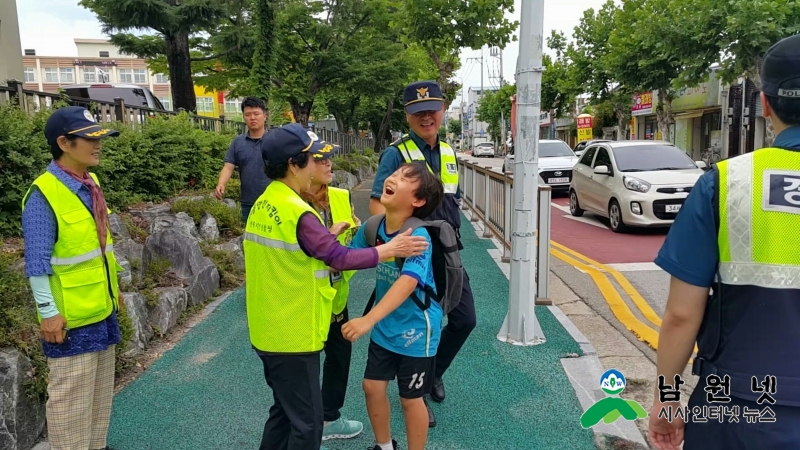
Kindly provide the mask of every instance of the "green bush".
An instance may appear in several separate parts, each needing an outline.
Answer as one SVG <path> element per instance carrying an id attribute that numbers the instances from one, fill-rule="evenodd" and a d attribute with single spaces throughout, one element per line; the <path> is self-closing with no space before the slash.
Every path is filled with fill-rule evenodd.
<path id="1" fill-rule="evenodd" d="M 225 153 L 235 135 L 231 132 L 221 133 L 203 131 L 195 127 L 187 113 L 176 116 L 150 118 L 145 126 L 135 128 L 119 123 L 108 125 L 121 132 L 120 136 L 104 140 L 100 166 L 90 169 L 97 174 L 110 207 L 117 210 L 140 201 L 163 201 L 186 189 L 210 189 L 215 186 Z M 32 117 L 13 104 L 0 106 L 0 191 L 4 192 L 0 199 L 0 236 L 18 236 L 21 230 L 20 220 L 22 199 L 30 185 L 45 169 L 52 158 L 42 131 L 51 111 L 46 109 Z"/>

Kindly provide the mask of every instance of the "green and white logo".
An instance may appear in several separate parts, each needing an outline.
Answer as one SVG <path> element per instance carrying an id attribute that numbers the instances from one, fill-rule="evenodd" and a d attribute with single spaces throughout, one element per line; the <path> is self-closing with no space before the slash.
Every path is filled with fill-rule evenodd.
<path id="1" fill-rule="evenodd" d="M 581 416 L 580 420 L 582 427 L 587 429 L 596 425 L 601 422 L 608 424 L 613 423 L 621 417 L 627 420 L 633 420 L 647 417 L 647 412 L 637 402 L 620 398 L 618 395 L 624 391 L 626 385 L 626 381 L 622 373 L 615 369 L 609 369 L 602 376 L 600 382 L 600 386 L 603 391 L 610 396 L 598 401 L 593 405 Z"/>

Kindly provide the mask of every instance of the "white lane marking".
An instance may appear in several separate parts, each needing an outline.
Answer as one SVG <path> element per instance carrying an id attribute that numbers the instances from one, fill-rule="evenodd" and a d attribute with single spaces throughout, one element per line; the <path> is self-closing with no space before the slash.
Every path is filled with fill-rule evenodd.
<path id="1" fill-rule="evenodd" d="M 608 267 L 620 272 L 648 271 L 662 271 L 662 269 L 653 262 L 642 262 L 640 263 L 626 263 L 606 264 Z"/>
<path id="2" fill-rule="evenodd" d="M 556 208 L 566 213 L 570 213 L 570 211 L 569 206 L 566 206 L 558 204 L 554 202 L 551 202 L 551 206 Z"/>
<path id="3" fill-rule="evenodd" d="M 590 219 L 586 217 L 575 217 L 569 214 L 562 216 L 563 217 L 572 220 L 591 225 L 608 230 L 607 226 L 597 221 L 597 219 Z"/>

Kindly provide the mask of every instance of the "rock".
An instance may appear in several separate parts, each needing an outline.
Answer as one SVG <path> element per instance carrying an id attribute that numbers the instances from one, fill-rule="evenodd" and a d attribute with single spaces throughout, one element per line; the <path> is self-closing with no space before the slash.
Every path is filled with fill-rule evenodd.
<path id="1" fill-rule="evenodd" d="M 245 264 L 243 252 L 243 248 L 241 242 L 240 237 L 232 240 L 226 243 L 215 245 L 214 248 L 215 250 L 222 251 L 232 254 L 233 262 L 236 267 L 244 270 Z"/>
<path id="2" fill-rule="evenodd" d="M 220 235 L 216 219 L 212 215 L 205 213 L 202 217 L 199 224 L 199 235 L 204 239 L 209 241 L 213 241 L 219 239 Z"/>
<path id="3" fill-rule="evenodd" d="M 34 445 L 45 427 L 45 403 L 29 399 L 24 385 L 31 375 L 33 368 L 29 360 L 17 350 L 12 348 L 5 348 L 0 350 L 0 450 L 28 450 Z"/>
<path id="4" fill-rule="evenodd" d="M 129 212 L 132 216 L 142 218 L 150 225 L 157 217 L 171 213 L 171 206 L 168 204 L 159 204 L 147 203 L 144 208 L 133 209 L 129 209 Z"/>
<path id="5" fill-rule="evenodd" d="M 180 316 L 187 306 L 187 292 L 182 288 L 172 287 L 170 288 L 161 288 L 154 291 L 159 297 L 158 303 L 150 312 L 148 318 L 148 323 L 162 334 L 165 334 L 176 325 Z"/>
<path id="6" fill-rule="evenodd" d="M 150 225 L 149 232 L 151 235 L 169 229 L 174 229 L 182 233 L 200 240 L 200 236 L 196 229 L 193 219 L 189 215 L 184 212 L 180 212 L 176 214 L 165 214 L 157 217 Z"/>
<path id="7" fill-rule="evenodd" d="M 128 355 L 137 353 L 145 349 L 148 343 L 152 339 L 154 332 L 148 320 L 149 316 L 146 297 L 139 293 L 132 292 L 130 293 L 123 293 L 123 300 L 128 315 L 132 323 L 134 334 L 133 338 L 128 349 Z"/>
<path id="8" fill-rule="evenodd" d="M 167 229 L 148 236 L 143 253 L 143 271 L 156 258 L 165 258 L 170 262 L 173 272 L 188 284 L 189 300 L 192 306 L 203 302 L 210 297 L 219 286 L 219 273 L 211 260 L 203 255 L 197 240 L 190 236 L 175 229 Z"/>
<path id="9" fill-rule="evenodd" d="M 359 182 L 357 177 L 351 173 L 345 171 L 339 170 L 334 170 L 333 173 L 334 177 L 332 182 L 335 186 L 340 188 L 349 190 L 356 186 Z"/>
<path id="10" fill-rule="evenodd" d="M 126 225 L 118 214 L 111 214 L 108 219 L 109 220 L 108 224 L 114 240 L 128 239 L 131 237 L 128 230 Z"/>
<path id="11" fill-rule="evenodd" d="M 131 264 L 128 260 L 122 259 L 118 259 L 118 263 L 123 269 L 123 271 L 117 274 L 120 282 L 129 284 L 133 281 L 131 268 Z"/>
<path id="12" fill-rule="evenodd" d="M 226 198 L 221 201 L 225 204 L 225 205 L 233 209 L 235 209 L 237 208 L 237 204 L 236 203 L 233 199 L 227 198 Z"/>
<path id="13" fill-rule="evenodd" d="M 207 195 L 201 195 L 183 196 L 179 196 L 174 198 L 170 200 L 170 203 L 174 203 L 180 201 L 188 200 L 193 202 L 206 200 L 204 199 L 209 198 L 215 198 L 214 192 Z"/>
<path id="14" fill-rule="evenodd" d="M 114 242 L 114 251 L 115 255 L 119 261 L 124 260 L 130 262 L 131 266 L 141 268 L 141 264 L 143 257 L 144 246 L 130 239 L 122 239 L 122 240 Z M 137 270 L 133 270 L 134 273 Z"/>

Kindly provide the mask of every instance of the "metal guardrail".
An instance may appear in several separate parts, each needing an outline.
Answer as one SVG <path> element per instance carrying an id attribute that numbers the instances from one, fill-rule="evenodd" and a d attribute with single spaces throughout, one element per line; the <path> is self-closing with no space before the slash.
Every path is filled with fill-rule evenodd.
<path id="1" fill-rule="evenodd" d="M 108 123 L 121 122 L 133 128 L 144 126 L 148 117 L 163 116 L 175 116 L 181 113 L 182 109 L 177 111 L 159 110 L 141 106 L 126 105 L 121 98 L 116 98 L 113 102 L 73 97 L 62 94 L 57 94 L 24 89 L 21 81 L 9 80 L 7 86 L 0 86 L 0 105 L 7 105 L 15 102 L 22 109 L 32 115 L 44 109 L 52 108 L 53 104 L 62 101 L 74 106 L 82 106 L 90 110 L 98 123 Z M 345 155 L 371 148 L 376 151 L 374 138 L 364 138 L 349 133 L 312 127 L 311 129 L 323 140 L 333 143 L 341 147 L 339 154 Z M 189 114 L 190 118 L 197 127 L 203 130 L 217 132 L 232 131 L 240 135 L 247 130 L 246 123 L 227 119 L 223 115 L 218 118 Z"/>
<path id="2" fill-rule="evenodd" d="M 511 262 L 511 236 L 513 205 L 513 176 L 511 172 L 503 173 L 498 169 L 488 166 L 481 166 L 459 156 L 459 184 L 462 194 L 462 209 L 472 211 L 471 222 L 483 221 L 484 238 L 496 238 L 503 243 L 502 262 Z M 551 207 L 552 190 L 550 186 L 539 186 L 537 200 L 538 209 L 537 216 L 537 263 L 536 267 L 537 287 L 536 298 L 542 300 L 541 304 L 548 304 L 549 294 Z"/>

